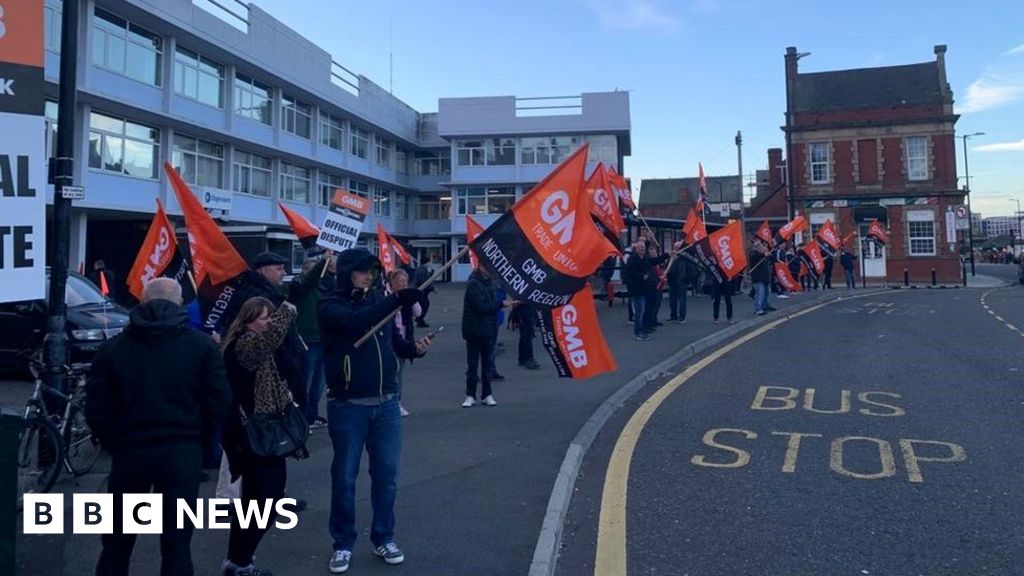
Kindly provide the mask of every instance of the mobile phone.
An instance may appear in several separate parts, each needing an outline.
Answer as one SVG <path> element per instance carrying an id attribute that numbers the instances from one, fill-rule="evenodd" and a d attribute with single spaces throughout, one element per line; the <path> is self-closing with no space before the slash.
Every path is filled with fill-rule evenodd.
<path id="1" fill-rule="evenodd" d="M 432 339 L 445 329 L 446 328 L 442 325 L 437 328 L 429 333 L 426 338 Z"/>

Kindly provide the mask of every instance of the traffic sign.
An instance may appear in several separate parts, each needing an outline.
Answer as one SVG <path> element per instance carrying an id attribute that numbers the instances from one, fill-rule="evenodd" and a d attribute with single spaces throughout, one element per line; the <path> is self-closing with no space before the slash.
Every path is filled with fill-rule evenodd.
<path id="1" fill-rule="evenodd" d="M 72 200 L 83 200 L 85 197 L 85 188 L 82 186 L 63 186 L 61 194 L 62 198 Z"/>

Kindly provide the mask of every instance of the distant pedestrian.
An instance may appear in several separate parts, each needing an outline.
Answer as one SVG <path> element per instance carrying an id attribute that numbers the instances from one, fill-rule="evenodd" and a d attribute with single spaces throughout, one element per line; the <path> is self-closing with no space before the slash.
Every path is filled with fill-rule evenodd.
<path id="1" fill-rule="evenodd" d="M 413 288 L 417 288 L 425 283 L 432 276 L 433 272 L 428 263 L 421 262 L 411 279 Z M 426 321 L 426 316 L 430 307 L 430 295 L 434 290 L 434 286 L 429 286 L 423 290 L 422 301 L 422 313 L 416 320 L 416 325 L 422 328 L 426 328 L 430 326 Z M 434 264 L 434 259 L 432 256 L 429 264 Z"/>
<path id="2" fill-rule="evenodd" d="M 171 278 L 155 278 L 144 287 L 141 304 L 132 309 L 128 327 L 97 351 L 88 376 L 86 418 L 93 434 L 112 456 L 107 491 L 113 494 L 114 533 L 101 536 L 102 549 L 96 569 L 97 576 L 127 576 L 136 535 L 120 532 L 123 494 L 162 493 L 165 511 L 162 521 L 160 575 L 165 576 L 193 575 L 190 547 L 192 531 L 188 522 L 178 530 L 173 512 L 178 498 L 193 503 L 198 496 L 203 430 L 220 427 L 228 413 L 231 397 L 220 352 L 210 337 L 190 328 L 182 303 L 181 286 Z M 152 566 L 143 572 L 154 573 Z"/>
<path id="3" fill-rule="evenodd" d="M 842 266 L 847 289 L 855 289 L 854 262 L 856 258 L 850 251 L 844 248 L 839 259 Z"/>
<path id="4" fill-rule="evenodd" d="M 733 313 L 732 290 L 731 282 L 727 280 L 718 281 L 714 275 L 708 273 L 708 277 L 710 284 L 710 292 L 713 299 L 713 320 L 716 325 L 719 321 L 721 300 L 724 298 L 726 306 L 726 319 L 729 323 L 733 323 Z"/>
<path id="5" fill-rule="evenodd" d="M 668 259 L 668 254 L 659 254 L 659 247 L 652 242 L 647 245 L 646 255 L 651 271 L 646 281 L 646 292 L 648 300 L 646 305 L 644 327 L 651 332 L 663 325 L 658 319 L 658 317 L 663 299 L 663 292 L 666 285 L 664 266 Z"/>
<path id="6" fill-rule="evenodd" d="M 823 279 L 822 288 L 830 290 L 832 289 L 831 279 L 833 271 L 835 256 L 831 256 L 829 257 L 825 257 Z"/>
<path id="7" fill-rule="evenodd" d="M 667 272 L 667 279 L 669 291 L 669 304 L 670 314 L 669 323 L 685 323 L 687 312 L 687 286 L 690 274 L 690 260 L 681 254 L 684 245 L 683 241 L 677 241 L 673 246 L 676 256 Z"/>
<path id="8" fill-rule="evenodd" d="M 753 238 L 752 246 L 748 256 L 748 268 L 754 292 L 755 315 L 764 315 L 767 311 L 775 310 L 768 304 L 769 284 L 771 277 L 771 263 L 768 248 L 757 238 Z"/>
<path id="9" fill-rule="evenodd" d="M 493 364 L 495 341 L 497 330 L 497 313 L 504 308 L 509 308 L 513 303 L 509 300 L 499 301 L 492 279 L 484 268 L 480 267 L 473 271 L 466 286 L 463 304 L 462 327 L 462 336 L 466 343 L 467 363 L 464 408 L 472 407 L 476 403 L 478 383 L 482 383 L 480 398 L 483 404 L 490 406 L 496 405 L 491 384 L 495 370 Z"/>

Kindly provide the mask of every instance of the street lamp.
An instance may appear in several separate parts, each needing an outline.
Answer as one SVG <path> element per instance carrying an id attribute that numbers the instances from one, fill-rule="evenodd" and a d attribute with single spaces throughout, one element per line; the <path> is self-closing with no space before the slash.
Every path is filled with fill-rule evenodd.
<path id="1" fill-rule="evenodd" d="M 970 191 L 971 189 L 969 177 L 969 169 L 967 149 L 967 140 L 972 137 L 984 135 L 984 132 L 974 132 L 976 133 L 962 135 L 964 154 L 965 178 L 965 187 L 967 203 L 968 221 L 968 230 L 971 271 L 971 275 L 975 277 L 975 263 L 973 245 L 973 219 L 970 200 Z"/>

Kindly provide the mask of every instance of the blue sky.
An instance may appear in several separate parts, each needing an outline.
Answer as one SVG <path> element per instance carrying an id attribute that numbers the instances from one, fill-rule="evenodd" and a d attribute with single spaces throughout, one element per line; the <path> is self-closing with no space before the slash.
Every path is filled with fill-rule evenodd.
<path id="1" fill-rule="evenodd" d="M 694 176 L 699 160 L 709 175 L 736 174 L 735 132 L 744 133 L 744 173 L 767 166 L 766 148 L 782 146 L 785 103 L 783 57 L 787 45 L 812 54 L 800 61 L 801 72 L 906 64 L 934 60 L 933 45 L 947 44 L 947 71 L 959 114 L 958 133 L 986 132 L 968 142 L 974 209 L 986 216 L 1011 214 L 1016 208 L 1010 198 L 1024 199 L 1024 1 L 906 0 L 843 2 L 822 1 L 686 0 L 443 0 L 432 2 L 401 0 L 254 0 L 256 4 L 332 54 L 337 62 L 387 88 L 389 84 L 389 51 L 394 55 L 393 94 L 420 111 L 436 111 L 438 97 L 511 95 L 520 96 L 559 96 L 618 89 L 631 91 L 632 155 L 624 165 L 636 188 L 641 178 Z M 957 139 L 958 167 L 963 174 L 962 141 Z"/>

